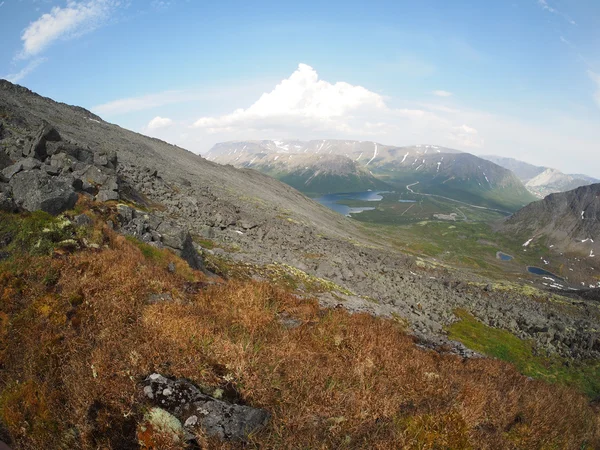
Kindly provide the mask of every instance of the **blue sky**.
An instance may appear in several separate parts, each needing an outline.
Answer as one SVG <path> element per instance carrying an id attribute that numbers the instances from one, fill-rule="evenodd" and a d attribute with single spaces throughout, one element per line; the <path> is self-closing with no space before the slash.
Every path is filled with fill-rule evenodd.
<path id="1" fill-rule="evenodd" d="M 0 0 L 0 76 L 57 100 L 86 107 L 110 122 L 167 140 L 196 152 L 205 152 L 216 142 L 235 139 L 328 138 L 371 140 L 397 145 L 425 143 L 449 146 L 478 154 L 499 154 L 568 171 L 600 176 L 600 1 L 594 0 L 518 0 L 514 1 L 448 0 L 346 2 L 221 1 L 217 2 L 96 0 L 71 1 L 35 0 Z"/>

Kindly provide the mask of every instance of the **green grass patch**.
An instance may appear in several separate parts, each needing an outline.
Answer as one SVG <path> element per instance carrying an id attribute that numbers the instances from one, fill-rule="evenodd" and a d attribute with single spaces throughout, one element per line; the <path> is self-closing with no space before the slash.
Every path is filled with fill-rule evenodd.
<path id="1" fill-rule="evenodd" d="M 505 330 L 490 327 L 480 322 L 473 316 L 465 310 L 458 310 L 454 313 L 461 319 L 448 327 L 449 338 L 461 342 L 474 351 L 512 363 L 522 374 L 549 382 L 562 384 L 574 387 L 592 398 L 600 396 L 600 361 L 572 361 L 556 356 L 547 357 L 535 355 L 533 342 L 522 340 Z"/>
<path id="2" fill-rule="evenodd" d="M 74 236 L 71 222 L 63 217 L 55 217 L 40 211 L 20 214 L 0 213 L 0 247 L 12 254 L 25 252 L 35 255 L 50 255 L 60 242 L 70 239 Z"/>
<path id="3" fill-rule="evenodd" d="M 164 250 L 158 248 L 141 241 L 133 236 L 126 236 L 126 239 L 137 247 L 142 253 L 145 258 L 149 260 L 158 264 L 168 264 L 167 255 Z"/>

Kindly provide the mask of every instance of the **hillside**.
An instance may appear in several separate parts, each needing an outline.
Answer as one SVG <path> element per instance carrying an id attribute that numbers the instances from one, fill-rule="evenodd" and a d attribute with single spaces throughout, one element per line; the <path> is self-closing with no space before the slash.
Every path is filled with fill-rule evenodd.
<path id="1" fill-rule="evenodd" d="M 0 80 L 0 438 L 18 449 L 61 448 L 183 448 L 188 441 L 205 448 L 376 447 L 470 448 L 483 444 L 490 448 L 585 448 L 598 443 L 597 414 L 588 401 L 600 393 L 600 316 L 595 301 L 572 293 L 572 298 L 508 280 L 501 283 L 459 265 L 445 265 L 424 255 L 432 240 L 417 243 L 424 253 L 410 256 L 398 250 L 411 233 L 401 228 L 368 227 L 328 210 L 291 187 L 257 171 L 216 164 L 176 146 L 120 128 L 83 109 L 62 104 Z M 443 223 L 442 241 L 455 229 L 453 243 L 468 250 L 473 237 Z M 332 158 L 332 174 L 348 160 Z M 398 156 L 390 148 L 379 162 Z M 430 148 L 413 148 L 420 158 Z M 415 226 L 428 235 L 427 222 Z M 480 353 L 512 363 L 480 358 Z"/>
<path id="2" fill-rule="evenodd" d="M 322 140 L 305 142 L 299 141 L 252 141 L 221 143 L 214 146 L 206 155 L 209 160 L 225 164 L 232 164 L 238 167 L 252 167 L 264 173 L 273 174 L 271 167 L 256 162 L 266 154 L 279 161 L 276 173 L 277 178 L 287 182 L 285 178 L 295 180 L 294 188 L 299 185 L 294 175 L 297 171 L 294 160 L 301 156 L 306 159 L 311 154 L 315 160 L 332 155 L 343 156 L 350 159 L 376 179 L 389 184 L 398 190 L 407 190 L 406 186 L 419 183 L 418 192 L 444 196 L 464 202 L 506 211 L 514 211 L 535 199 L 513 174 L 497 165 L 470 154 L 451 149 L 430 145 L 420 145 L 405 147 L 395 147 L 367 141 L 353 141 Z M 355 184 L 355 192 L 365 185 L 364 178 Z"/>
<path id="3" fill-rule="evenodd" d="M 522 209 L 507 219 L 501 228 L 507 233 L 526 233 L 537 238 L 546 237 L 553 246 L 563 251 L 575 252 L 582 256 L 589 258 L 595 258 L 600 252 L 600 184 L 593 184 L 577 188 L 569 192 L 551 194 L 542 200 L 533 203 Z"/>

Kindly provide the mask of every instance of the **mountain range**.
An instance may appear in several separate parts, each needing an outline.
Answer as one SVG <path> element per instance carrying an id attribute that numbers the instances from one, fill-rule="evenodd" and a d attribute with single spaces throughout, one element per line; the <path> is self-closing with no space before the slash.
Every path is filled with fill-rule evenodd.
<path id="1" fill-rule="evenodd" d="M 252 141 L 228 142 L 215 145 L 206 155 L 207 159 L 223 164 L 231 164 L 237 167 L 253 168 L 273 176 L 295 187 L 303 192 L 314 195 L 341 192 L 358 192 L 365 188 L 407 190 L 449 198 L 471 204 L 509 211 L 514 211 L 535 199 L 514 174 L 496 164 L 471 154 L 452 149 L 430 145 L 419 145 L 404 147 L 396 147 L 368 141 L 329 140 L 303 141 L 267 141 Z M 336 164 L 332 164 L 332 157 L 336 157 Z M 319 179 L 327 181 L 316 184 Z"/>
<path id="2" fill-rule="evenodd" d="M 542 198 L 550 194 L 554 193 L 570 191 L 579 187 L 599 182 L 600 180 L 586 175 L 578 174 L 566 174 L 556 169 L 545 167 L 532 165 L 512 158 L 489 155 L 481 156 L 481 157 L 497 164 L 515 173 L 524 184 L 528 190 L 538 198 Z"/>

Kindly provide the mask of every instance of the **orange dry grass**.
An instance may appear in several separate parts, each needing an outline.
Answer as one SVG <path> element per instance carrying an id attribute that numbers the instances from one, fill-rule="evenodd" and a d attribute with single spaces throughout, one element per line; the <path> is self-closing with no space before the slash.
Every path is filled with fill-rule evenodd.
<path id="1" fill-rule="evenodd" d="M 151 372 L 188 378 L 202 386 L 220 388 L 254 406 L 267 408 L 274 416 L 268 428 L 250 439 L 254 446 L 264 448 L 370 448 L 377 449 L 418 448 L 423 449 L 600 448 L 599 421 L 584 397 L 566 388 L 527 380 L 506 363 L 485 359 L 466 359 L 418 349 L 395 322 L 334 310 L 322 311 L 314 301 L 305 301 L 266 283 L 231 281 L 193 295 L 186 287 L 186 279 L 144 259 L 137 247 L 109 233 L 110 248 L 97 253 L 83 252 L 58 258 L 33 258 L 0 275 L 0 390 L 0 419 L 16 441 L 16 449 L 89 448 L 137 448 L 136 426 L 142 419 L 144 402 L 138 383 Z M 169 292 L 174 300 L 165 304 L 146 305 L 148 294 Z M 302 320 L 299 328 L 288 329 L 279 321 L 282 314 Z M 203 440 L 208 448 L 226 448 L 230 445 Z"/>

